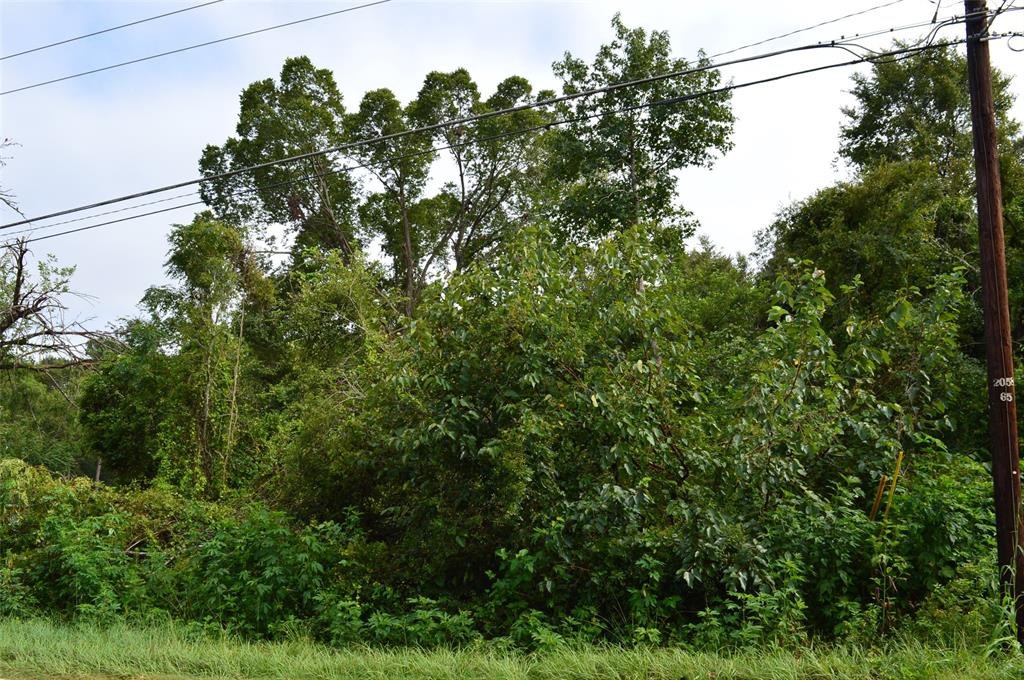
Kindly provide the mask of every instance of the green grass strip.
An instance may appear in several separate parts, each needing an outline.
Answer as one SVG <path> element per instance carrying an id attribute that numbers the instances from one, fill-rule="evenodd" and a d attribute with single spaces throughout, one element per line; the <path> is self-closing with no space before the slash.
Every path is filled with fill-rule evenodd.
<path id="1" fill-rule="evenodd" d="M 966 650 L 942 650 L 905 642 L 885 652 L 847 648 L 787 650 L 750 650 L 725 656 L 662 648 L 569 647 L 543 653 L 523 654 L 490 643 L 459 650 L 379 649 L 365 648 L 333 649 L 308 642 L 254 643 L 227 637 L 196 636 L 178 624 L 142 628 L 123 623 L 102 627 L 82 624 L 67 626 L 40 620 L 0 620 L 0 679 L 13 680 L 70 678 L 223 679 L 276 678 L 400 680 L 406 678 L 448 680 L 590 680 L 594 679 L 649 680 L 817 680 L 834 679 L 909 680 L 942 678 L 975 680 L 1024 678 L 1024 657 L 1018 654 L 986 656 Z"/>

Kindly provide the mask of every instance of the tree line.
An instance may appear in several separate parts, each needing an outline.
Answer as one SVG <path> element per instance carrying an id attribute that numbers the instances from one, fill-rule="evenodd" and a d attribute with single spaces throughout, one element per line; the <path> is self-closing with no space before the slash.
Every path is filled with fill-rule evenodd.
<path id="1" fill-rule="evenodd" d="M 698 222 L 677 200 L 675 170 L 712 163 L 730 149 L 733 118 L 726 92 L 667 107 L 644 104 L 715 88 L 721 75 L 711 70 L 421 134 L 387 136 L 553 96 L 512 75 L 485 98 L 466 69 L 429 73 L 415 99 L 404 104 L 388 89 L 373 90 L 348 111 L 331 73 L 301 56 L 242 92 L 236 134 L 200 154 L 206 210 L 172 229 L 166 270 L 172 283 L 147 290 L 137 316 L 75 350 L 83 365 L 50 371 L 19 330 L 0 327 L 0 455 L 0 540 L 8 566 L 0 567 L 1 613 L 108 617 L 155 611 L 256 636 L 276 636 L 296 625 L 327 641 L 429 644 L 506 636 L 529 647 L 574 638 L 718 646 L 755 641 L 793 643 L 816 637 L 871 641 L 892 630 L 942 636 L 999 629 L 1005 619 L 997 601 L 984 417 L 986 410 L 965 59 L 952 47 L 938 47 L 855 76 L 838 149 L 850 177 L 787 207 L 761 233 L 753 260 L 686 246 Z M 565 94 L 685 68 L 664 32 L 629 28 L 615 17 L 613 38 L 590 62 L 568 54 L 552 68 Z M 1020 330 L 1024 144 L 1006 78 L 996 78 L 1013 321 Z M 228 171 L 380 137 L 386 141 L 221 178 Z M 19 307 L 16 245 L 0 266 L 3 300 Z M 34 280 L 59 299 L 71 273 L 53 265 Z M 283 263 L 264 252 L 282 228 L 291 236 Z"/>

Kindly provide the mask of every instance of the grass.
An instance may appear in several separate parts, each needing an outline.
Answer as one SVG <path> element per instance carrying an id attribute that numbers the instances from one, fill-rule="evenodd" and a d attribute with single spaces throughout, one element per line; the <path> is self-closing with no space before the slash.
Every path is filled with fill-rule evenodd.
<path id="1" fill-rule="evenodd" d="M 941 678 L 1000 680 L 1024 677 L 1024 658 L 1016 654 L 988 658 L 965 649 L 941 650 L 905 642 L 885 652 L 854 649 L 752 650 L 726 655 L 707 654 L 660 648 L 578 647 L 528 655 L 487 644 L 464 650 L 375 649 L 367 648 L 331 649 L 308 642 L 252 643 L 229 637 L 196 636 L 183 626 L 170 624 L 154 627 L 139 627 L 121 623 L 103 627 L 81 624 L 68 627 L 42 620 L 0 620 L 0 678 L 21 680 L 31 678 L 135 678 L 160 679 L 259 678 L 387 679 L 420 678 L 463 680 L 553 680 L 614 679 L 659 680 L 735 679 L 754 680 L 838 679 L 905 680 Z"/>

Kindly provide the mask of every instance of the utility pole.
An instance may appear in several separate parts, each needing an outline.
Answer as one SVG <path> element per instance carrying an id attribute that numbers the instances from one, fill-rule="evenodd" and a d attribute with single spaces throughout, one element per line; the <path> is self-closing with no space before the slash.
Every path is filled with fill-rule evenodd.
<path id="1" fill-rule="evenodd" d="M 989 21 L 985 0 L 965 0 L 968 79 L 970 91 L 977 190 L 977 204 L 981 260 L 981 271 L 990 417 L 990 442 L 996 516 L 997 550 L 1003 592 L 1013 597 L 1018 644 L 1024 644 L 1024 525 L 1021 521 L 1021 496 L 1018 437 L 1003 228 L 1002 198 L 987 28 Z"/>

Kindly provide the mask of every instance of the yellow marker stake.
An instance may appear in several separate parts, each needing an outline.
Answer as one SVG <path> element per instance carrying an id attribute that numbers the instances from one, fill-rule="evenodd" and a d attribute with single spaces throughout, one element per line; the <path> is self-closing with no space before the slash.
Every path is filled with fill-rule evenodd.
<path id="1" fill-rule="evenodd" d="M 887 519 L 893 500 L 897 483 L 899 477 L 902 461 L 905 454 L 901 450 L 898 454 L 891 486 L 885 510 L 883 516 L 883 520 Z"/>
<path id="2" fill-rule="evenodd" d="M 880 478 L 874 501 L 869 514 L 869 519 L 873 521 L 876 517 L 883 497 L 888 480 L 888 475 L 882 474 Z"/>

